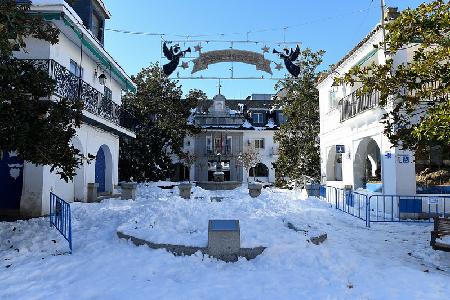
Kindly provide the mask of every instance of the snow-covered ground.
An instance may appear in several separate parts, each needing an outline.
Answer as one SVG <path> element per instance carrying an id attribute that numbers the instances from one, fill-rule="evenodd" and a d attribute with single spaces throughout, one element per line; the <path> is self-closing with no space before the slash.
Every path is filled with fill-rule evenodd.
<path id="1" fill-rule="evenodd" d="M 55 229 L 50 229 L 46 218 L 0 224 L 0 299 L 281 299 L 450 299 L 450 253 L 433 251 L 429 245 L 431 224 L 373 224 L 371 228 L 365 228 L 364 222 L 330 208 L 328 204 L 313 198 L 307 199 L 295 191 L 265 189 L 258 199 L 249 198 L 245 189 L 222 192 L 207 192 L 195 187 L 193 200 L 185 201 L 176 195 L 177 190 L 161 190 L 154 184 L 139 189 L 137 201 L 108 200 L 95 204 L 72 203 L 74 252 L 69 256 L 67 243 Z M 176 257 L 163 250 L 152 250 L 145 246 L 137 247 L 127 241 L 118 239 L 116 233 L 118 229 L 155 242 L 178 243 L 205 246 L 207 239 L 207 219 L 240 219 L 242 246 L 266 246 L 264 253 L 251 261 L 242 259 L 235 263 L 227 263 L 199 255 Z M 296 227 L 313 232 L 327 232 L 328 238 L 322 245 L 313 245 L 304 234 L 287 228 L 287 221 Z M 210 197 L 224 196 L 222 203 L 210 202 Z"/>

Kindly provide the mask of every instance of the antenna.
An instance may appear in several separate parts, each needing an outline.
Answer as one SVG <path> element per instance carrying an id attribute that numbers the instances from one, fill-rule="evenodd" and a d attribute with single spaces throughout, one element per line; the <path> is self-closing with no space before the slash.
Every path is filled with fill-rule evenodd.
<path id="1" fill-rule="evenodd" d="M 219 77 L 218 82 L 218 93 L 220 96 L 221 92 L 221 86 L 222 88 L 221 84 L 221 80 Z"/>
<path id="2" fill-rule="evenodd" d="M 384 53 L 386 57 L 387 50 L 385 40 L 386 36 L 385 23 L 385 1 L 383 0 L 381 0 L 381 22 L 383 37 L 384 49 Z"/>

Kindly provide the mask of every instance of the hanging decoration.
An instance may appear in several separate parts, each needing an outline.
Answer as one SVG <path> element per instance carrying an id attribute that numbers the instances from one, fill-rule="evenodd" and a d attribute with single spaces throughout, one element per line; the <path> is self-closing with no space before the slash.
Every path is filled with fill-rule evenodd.
<path id="1" fill-rule="evenodd" d="M 163 69 L 164 73 L 168 76 L 172 74 L 178 66 L 180 61 L 180 58 L 185 56 L 186 52 L 191 52 L 191 48 L 190 47 L 187 49 L 183 51 L 179 50 L 181 49 L 179 45 L 180 44 L 175 44 L 175 45 L 168 48 L 166 42 L 164 42 L 163 45 L 163 52 L 165 56 L 170 62 L 164 65 L 163 64 Z M 184 63 L 182 66 L 184 69 L 186 66 Z"/>
<path id="2" fill-rule="evenodd" d="M 271 61 L 264 58 L 264 55 L 254 52 L 242 50 L 230 49 L 226 50 L 219 50 L 200 53 L 199 57 L 193 60 L 194 65 L 191 74 L 193 74 L 199 71 L 207 69 L 210 64 L 214 64 L 224 62 L 238 62 L 255 65 L 257 70 L 263 71 L 272 75 L 271 65 L 270 67 Z"/>
<path id="3" fill-rule="evenodd" d="M 281 52 L 274 49 L 273 52 L 274 54 L 278 54 L 280 58 L 284 60 L 284 62 L 285 66 L 289 73 L 295 77 L 298 77 L 300 73 L 300 67 L 294 63 L 297 59 L 300 53 L 300 48 L 297 44 L 297 46 L 295 50 L 286 48 L 283 51 L 285 52 Z"/>
<path id="4" fill-rule="evenodd" d="M 161 57 L 170 61 L 167 63 L 163 64 L 164 73 L 169 76 L 174 73 L 177 79 L 256 79 L 282 80 L 286 78 L 287 72 L 296 78 L 300 73 L 300 67 L 295 63 L 300 53 L 299 42 L 278 42 L 239 40 L 232 41 L 216 40 L 195 40 L 167 41 L 162 39 L 161 44 L 162 53 Z M 238 63 L 255 66 L 256 70 L 266 74 L 255 74 L 244 76 L 250 72 L 240 65 L 235 65 Z M 230 63 L 228 68 L 210 69 L 211 65 L 219 64 L 221 63 Z M 295 50 L 286 48 L 290 45 L 296 45 Z M 284 51 L 277 51 L 275 47 L 284 47 Z M 230 71 L 230 76 L 225 75 L 227 71 Z M 180 47 L 184 47 L 187 50 L 182 51 Z M 168 47 L 172 42 L 174 46 Z M 236 75 L 236 67 L 239 73 Z"/>

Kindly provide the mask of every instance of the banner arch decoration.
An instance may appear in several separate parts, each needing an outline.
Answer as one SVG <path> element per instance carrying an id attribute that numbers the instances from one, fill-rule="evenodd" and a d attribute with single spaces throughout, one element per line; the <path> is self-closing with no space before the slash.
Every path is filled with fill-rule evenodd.
<path id="1" fill-rule="evenodd" d="M 290 75 L 294 77 L 298 77 L 301 68 L 295 63 L 300 53 L 300 42 L 235 41 L 227 41 L 217 40 L 213 41 L 201 40 L 167 41 L 161 40 L 161 55 L 164 74 L 177 79 L 255 79 L 284 80 Z M 257 75 L 245 76 L 236 76 L 235 72 L 236 68 L 235 63 L 239 63 L 255 66 Z M 205 71 L 211 73 L 210 66 L 224 63 L 229 63 L 230 76 L 226 76 L 222 71 L 218 74 L 204 74 Z M 239 44 L 239 48 L 234 46 Z"/>

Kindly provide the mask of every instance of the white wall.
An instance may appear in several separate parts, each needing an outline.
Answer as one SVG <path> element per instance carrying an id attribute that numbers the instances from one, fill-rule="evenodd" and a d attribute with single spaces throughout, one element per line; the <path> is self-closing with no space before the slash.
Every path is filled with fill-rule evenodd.
<path id="1" fill-rule="evenodd" d="M 24 168 L 24 181 L 21 202 L 21 213 L 25 215 L 36 216 L 49 214 L 49 197 L 51 191 L 68 202 L 73 202 L 77 193 L 81 200 L 86 200 L 87 187 L 87 183 L 95 182 L 95 160 L 88 163 L 84 163 L 81 169 L 83 182 L 82 191 L 79 190 L 75 191 L 76 186 L 73 181 L 67 183 L 61 179 L 59 175 L 50 172 L 50 166 L 36 166 L 29 163 L 25 163 Z M 83 153 L 89 153 L 95 155 L 101 146 L 106 147 L 111 151 L 111 156 L 112 162 L 106 170 L 106 189 L 113 192 L 113 185 L 118 183 L 118 166 L 119 144 L 119 138 L 109 133 L 89 125 L 83 124 L 77 131 L 76 137 L 80 145 L 75 145 L 82 148 Z"/>
<path id="2" fill-rule="evenodd" d="M 243 147 L 245 152 L 249 145 L 249 141 L 254 147 L 254 140 L 259 139 L 265 138 L 264 139 L 265 148 L 260 150 L 261 159 L 261 163 L 267 166 L 269 170 L 269 178 L 256 178 L 261 181 L 275 182 L 275 170 L 272 165 L 277 159 L 277 155 L 273 155 L 274 149 L 277 154 L 278 144 L 273 139 L 275 131 L 271 130 L 245 130 L 243 136 Z M 248 180 L 253 181 L 253 177 L 249 177 L 249 170 L 244 170 L 243 182 L 247 182 Z"/>

